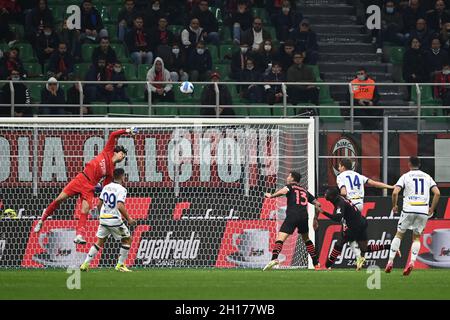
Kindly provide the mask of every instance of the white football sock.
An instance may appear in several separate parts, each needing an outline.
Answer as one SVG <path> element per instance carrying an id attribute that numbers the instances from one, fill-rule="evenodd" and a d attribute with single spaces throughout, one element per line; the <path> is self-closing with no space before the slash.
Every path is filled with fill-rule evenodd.
<path id="1" fill-rule="evenodd" d="M 127 259 L 130 247 L 130 246 L 125 245 L 121 245 L 119 258 L 118 263 L 123 265 L 126 260 Z"/>
<path id="2" fill-rule="evenodd" d="M 401 239 L 397 237 L 394 237 L 393 241 L 392 239 L 391 248 L 389 254 L 389 262 L 392 262 L 394 259 L 396 255 L 398 250 L 399 250 L 401 242 Z"/>
<path id="3" fill-rule="evenodd" d="M 356 241 L 352 241 L 350 245 L 352 249 L 355 254 L 356 258 L 362 257 L 361 256 L 361 251 Z"/>
<path id="4" fill-rule="evenodd" d="M 84 262 L 86 263 L 90 263 L 95 256 L 99 250 L 99 248 L 95 243 L 90 249 L 88 254 Z"/>
<path id="5" fill-rule="evenodd" d="M 418 254 L 420 250 L 421 245 L 420 240 L 416 240 L 415 242 L 414 240 L 411 246 L 411 257 L 410 262 L 414 264 L 416 260 Z"/>

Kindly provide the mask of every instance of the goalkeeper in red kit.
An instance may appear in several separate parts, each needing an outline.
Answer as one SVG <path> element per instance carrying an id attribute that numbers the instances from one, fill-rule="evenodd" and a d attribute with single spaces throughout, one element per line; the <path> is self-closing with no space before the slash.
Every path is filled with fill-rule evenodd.
<path id="1" fill-rule="evenodd" d="M 85 244 L 86 242 L 83 235 L 87 221 L 87 216 L 93 204 L 95 190 L 103 178 L 103 185 L 109 184 L 112 180 L 115 164 L 124 160 L 128 151 L 122 146 L 116 146 L 116 139 L 120 136 L 126 133 L 133 135 L 137 133 L 137 129 L 133 127 L 128 129 L 118 130 L 111 133 L 104 149 L 94 159 L 87 163 L 83 171 L 76 176 L 72 181 L 70 181 L 59 195 L 43 212 L 42 216 L 34 228 L 34 232 L 38 233 L 41 229 L 45 220 L 54 213 L 61 203 L 73 196 L 79 195 L 82 200 L 82 204 L 81 213 L 77 228 L 77 235 L 73 242 L 80 244 Z"/>

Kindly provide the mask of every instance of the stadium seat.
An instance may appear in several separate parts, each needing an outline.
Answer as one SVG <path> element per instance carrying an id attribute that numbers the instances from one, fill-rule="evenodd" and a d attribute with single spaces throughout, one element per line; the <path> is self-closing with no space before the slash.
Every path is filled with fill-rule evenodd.
<path id="1" fill-rule="evenodd" d="M 279 104 L 278 104 L 274 106 L 270 106 L 272 110 L 272 115 L 275 116 L 280 117 L 284 116 L 284 108 Z M 295 108 L 289 105 L 287 105 L 286 110 L 286 115 L 289 116 L 294 116 L 295 114 Z"/>
<path id="2" fill-rule="evenodd" d="M 17 47 L 20 51 L 19 55 L 23 62 L 32 62 L 36 61 L 31 44 L 22 42 L 19 42 L 13 45 L 15 46 L 12 47 Z M 26 65 L 25 68 L 26 70 Z"/>
<path id="3" fill-rule="evenodd" d="M 123 44 L 121 43 L 111 43 L 110 46 L 114 49 L 116 53 L 117 59 L 123 63 L 127 61 L 131 61 L 127 56 L 125 48 Z"/>
<path id="4" fill-rule="evenodd" d="M 222 78 L 226 76 L 228 77 L 230 72 L 230 65 L 228 64 L 216 64 L 214 65 L 213 66 L 213 71 L 215 71 L 219 72 Z"/>
<path id="5" fill-rule="evenodd" d="M 75 76 L 81 78 L 79 79 L 84 79 L 85 76 L 91 64 L 92 63 L 80 63 L 74 65 L 74 72 Z"/>
<path id="6" fill-rule="evenodd" d="M 433 105 L 439 105 L 440 103 L 438 100 L 433 98 L 433 87 L 431 86 L 420 85 L 421 95 L 421 101 L 422 105 L 430 104 Z M 417 95 L 416 86 L 412 86 L 411 95 L 411 99 L 416 105 L 417 103 Z"/>
<path id="7" fill-rule="evenodd" d="M 206 46 L 211 54 L 212 60 L 213 65 L 218 63 L 219 61 L 219 55 L 217 46 L 213 45 L 208 45 Z"/>
<path id="8" fill-rule="evenodd" d="M 94 50 L 98 45 L 96 44 L 83 44 L 81 48 L 82 58 L 84 62 L 92 62 L 92 54 Z"/>
<path id="9" fill-rule="evenodd" d="M 108 33 L 108 37 L 109 37 L 111 43 L 115 43 L 119 42 L 118 38 L 117 25 L 111 24 L 105 24 L 105 27 Z"/>
<path id="10" fill-rule="evenodd" d="M 89 107 L 93 115 L 106 115 L 108 112 L 108 105 L 103 101 L 94 101 Z M 95 105 L 97 106 L 94 106 Z"/>
<path id="11" fill-rule="evenodd" d="M 17 24 L 11 24 L 9 25 L 12 32 L 16 35 L 16 39 L 18 40 L 22 40 L 24 37 L 24 29 L 23 25 Z"/>
<path id="12" fill-rule="evenodd" d="M 105 6 L 103 5 L 101 6 L 96 6 L 96 7 L 99 12 L 102 19 L 103 23 L 117 23 L 111 19 L 110 12 L 110 10 L 111 10 L 109 6 Z"/>
<path id="13" fill-rule="evenodd" d="M 123 63 L 122 65 L 126 80 L 133 81 L 137 80 L 136 79 L 136 67 L 134 64 L 128 63 Z"/>
<path id="14" fill-rule="evenodd" d="M 233 103 L 233 105 L 232 107 L 236 116 L 243 117 L 248 117 L 248 111 L 247 104 L 241 103 Z"/>
<path id="15" fill-rule="evenodd" d="M 389 58 L 390 63 L 394 64 L 395 65 L 402 65 L 403 63 L 403 57 L 405 52 L 405 48 L 403 47 L 391 47 L 390 52 L 390 60 Z"/>
<path id="16" fill-rule="evenodd" d="M 145 81 L 147 79 L 147 75 L 148 71 L 151 67 L 153 65 L 141 64 L 139 66 L 138 64 L 137 75 L 138 75 L 137 78 L 138 80 Z"/>
<path id="17" fill-rule="evenodd" d="M 154 115 L 163 116 L 178 116 L 178 108 L 169 106 L 165 107 L 160 107 L 156 105 L 155 107 L 154 105 L 152 112 Z M 163 103 L 167 105 L 173 104 L 171 103 Z"/>
<path id="18" fill-rule="evenodd" d="M 27 85 L 30 93 L 32 103 L 40 103 L 41 99 L 41 92 L 44 87 L 44 84 L 38 83 L 30 83 Z"/>
<path id="19" fill-rule="evenodd" d="M 275 27 L 267 27 L 263 28 L 270 34 L 271 39 L 277 39 L 276 31 Z"/>
<path id="20" fill-rule="evenodd" d="M 222 44 L 224 45 L 220 45 L 219 49 L 220 53 L 220 58 L 221 62 L 227 61 L 225 59 L 225 55 L 228 55 L 231 59 L 231 56 L 233 52 L 237 47 L 231 44 Z M 228 59 L 228 64 L 230 63 Z"/>
<path id="21" fill-rule="evenodd" d="M 131 115 L 131 108 L 128 104 L 128 106 L 123 106 L 128 103 L 123 101 L 119 102 L 117 101 L 113 101 L 115 102 L 111 102 L 108 106 L 108 113 L 111 114 L 130 115 Z M 116 106 L 118 105 L 123 105 L 121 106 Z"/>
<path id="22" fill-rule="evenodd" d="M 320 76 L 319 66 L 317 65 L 307 65 L 312 69 L 315 79 L 315 81 L 320 82 L 318 81 L 322 81 L 322 80 Z"/>
<path id="23" fill-rule="evenodd" d="M 27 63 L 26 65 L 26 69 L 28 77 L 29 78 L 34 78 L 32 79 L 39 78 L 43 78 L 44 76 L 42 73 L 42 68 L 41 64 L 37 63 Z"/>
<path id="24" fill-rule="evenodd" d="M 182 25 L 168 25 L 168 30 L 172 32 L 175 36 L 179 36 L 181 33 L 181 32 L 184 28 L 184 26 Z"/>
<path id="25" fill-rule="evenodd" d="M 252 105 L 248 108 L 248 112 L 250 116 L 259 117 L 268 117 L 272 116 L 271 107 L 268 105 L 260 106 Z"/>
<path id="26" fill-rule="evenodd" d="M 270 21 L 267 16 L 267 14 L 265 8 L 260 8 L 254 7 L 251 9 L 253 17 L 260 17 L 262 20 L 263 24 L 268 24 Z"/>
<path id="27" fill-rule="evenodd" d="M 222 26 L 219 30 L 220 37 L 222 45 L 223 44 L 232 44 L 232 36 L 230 28 L 227 26 Z"/>
<path id="28" fill-rule="evenodd" d="M 111 21 L 113 25 L 117 26 L 118 22 L 118 15 L 121 10 L 122 10 L 123 6 L 124 5 L 112 5 L 110 8 L 109 14 Z"/>

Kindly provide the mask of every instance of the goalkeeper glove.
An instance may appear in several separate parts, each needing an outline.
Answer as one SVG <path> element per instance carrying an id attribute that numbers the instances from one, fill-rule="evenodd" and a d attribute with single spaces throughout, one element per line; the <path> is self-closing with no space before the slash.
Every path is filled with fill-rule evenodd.
<path id="1" fill-rule="evenodd" d="M 138 133 L 138 129 L 136 127 L 133 127 L 126 129 L 126 132 L 132 135 L 134 135 Z"/>

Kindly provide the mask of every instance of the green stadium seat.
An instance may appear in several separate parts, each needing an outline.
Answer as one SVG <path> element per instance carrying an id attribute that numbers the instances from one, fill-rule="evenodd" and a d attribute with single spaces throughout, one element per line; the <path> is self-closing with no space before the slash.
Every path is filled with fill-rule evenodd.
<path id="1" fill-rule="evenodd" d="M 261 18 L 263 23 L 266 24 L 269 22 L 265 8 L 261 8 L 253 7 L 251 10 L 254 17 L 259 17 Z"/>
<path id="2" fill-rule="evenodd" d="M 110 8 L 109 15 L 112 23 L 116 26 L 117 26 L 118 22 L 118 17 L 119 13 L 122 9 L 123 7 L 123 5 L 112 5 Z"/>
<path id="3" fill-rule="evenodd" d="M 134 64 L 128 63 L 123 63 L 122 65 L 126 80 L 132 81 L 136 80 L 136 67 Z"/>
<path id="4" fill-rule="evenodd" d="M 18 48 L 20 51 L 19 55 L 23 62 L 32 62 L 36 61 L 31 44 L 22 42 L 17 42 L 19 43 L 14 44 L 13 48 L 14 47 Z"/>
<path id="5" fill-rule="evenodd" d="M 264 28 L 270 35 L 271 39 L 277 39 L 276 32 L 276 31 L 275 27 L 266 27 Z"/>
<path id="6" fill-rule="evenodd" d="M 108 105 L 103 101 L 94 101 L 89 107 L 93 115 L 106 115 L 108 112 Z M 93 106 L 96 105 L 98 106 Z"/>
<path id="7" fill-rule="evenodd" d="M 85 76 L 91 64 L 92 63 L 80 63 L 74 65 L 74 72 L 75 76 L 81 78 L 79 79 L 84 79 Z"/>
<path id="8" fill-rule="evenodd" d="M 30 93 L 32 103 L 40 103 L 41 99 L 41 92 L 45 85 L 40 83 L 30 83 L 27 85 Z"/>
<path id="9" fill-rule="evenodd" d="M 16 35 L 16 39 L 18 40 L 22 40 L 24 37 L 24 29 L 23 25 L 17 24 L 11 24 L 9 25 L 12 32 Z"/>
<path id="10" fill-rule="evenodd" d="M 95 44 L 83 44 L 81 48 L 81 52 L 83 61 L 88 62 L 92 62 L 92 56 L 94 49 L 99 45 Z"/>
<path id="11" fill-rule="evenodd" d="M 319 116 L 321 121 L 326 122 L 332 122 L 336 123 L 337 122 L 341 123 L 345 121 L 341 115 L 340 108 L 318 108 Z M 334 102 L 327 103 L 327 105 L 330 105 L 339 106 L 339 103 L 332 101 Z"/>
<path id="12" fill-rule="evenodd" d="M 127 61 L 131 61 L 127 56 L 124 45 L 121 43 L 111 43 L 110 47 L 114 49 L 116 53 L 117 59 L 123 63 Z"/>
<path id="13" fill-rule="evenodd" d="M 433 90 L 432 86 L 430 86 L 420 85 L 421 95 L 421 102 L 423 105 L 428 104 L 434 105 L 434 104 L 438 105 L 439 101 L 438 100 L 433 98 Z M 415 103 L 417 104 L 417 93 L 416 86 L 414 85 L 411 90 L 411 100 Z"/>
<path id="14" fill-rule="evenodd" d="M 282 117 L 284 116 L 284 108 L 279 104 L 278 104 L 274 106 L 271 106 L 272 110 L 272 114 L 273 116 Z M 294 116 L 295 114 L 295 108 L 289 105 L 287 105 L 286 110 L 286 116 Z"/>
<path id="15" fill-rule="evenodd" d="M 220 53 L 220 60 L 223 62 L 225 59 L 225 55 L 228 55 L 231 59 L 231 56 L 236 49 L 237 51 L 237 46 L 232 45 L 228 44 L 223 44 L 225 45 L 220 45 L 219 49 Z M 229 64 L 229 59 L 228 62 Z"/>
<path id="16" fill-rule="evenodd" d="M 318 81 L 322 81 L 322 80 L 320 76 L 319 66 L 317 65 L 307 65 L 312 69 L 315 79 L 315 81 L 320 82 Z"/>
<path id="17" fill-rule="evenodd" d="M 205 47 L 207 47 L 211 55 L 213 64 L 215 64 L 219 62 L 219 55 L 217 46 L 213 45 L 208 45 Z"/>
<path id="18" fill-rule="evenodd" d="M 178 116 L 178 108 L 169 106 L 165 107 L 154 106 L 152 110 L 152 112 L 154 115 L 161 116 Z M 176 103 L 163 103 L 166 105 L 174 104 Z"/>
<path id="19" fill-rule="evenodd" d="M 108 37 L 109 37 L 111 43 L 114 43 L 119 42 L 117 35 L 117 25 L 111 24 L 105 24 L 105 27 L 108 33 Z"/>
<path id="20" fill-rule="evenodd" d="M 221 78 L 226 77 L 228 77 L 230 72 L 230 65 L 228 64 L 214 64 L 213 67 L 213 71 L 219 72 L 221 76 Z"/>
<path id="21" fill-rule="evenodd" d="M 170 31 L 176 36 L 180 35 L 182 30 L 184 29 L 184 26 L 182 25 L 168 25 L 167 29 Z"/>
<path id="22" fill-rule="evenodd" d="M 237 102 L 239 103 L 234 103 L 232 107 L 236 116 L 243 117 L 248 117 L 248 111 L 247 104 L 241 103 Z"/>
<path id="23" fill-rule="evenodd" d="M 117 22 L 112 20 L 110 14 L 110 10 L 111 10 L 109 6 L 105 6 L 104 5 L 100 6 L 96 6 L 96 7 L 99 12 L 102 19 L 103 23 L 110 23 Z"/>
<path id="24" fill-rule="evenodd" d="M 252 105 L 248 108 L 248 112 L 250 116 L 261 117 L 268 117 L 272 116 L 271 107 L 268 105 L 260 106 Z"/>
<path id="25" fill-rule="evenodd" d="M 231 31 L 229 27 L 227 26 L 222 26 L 219 30 L 221 41 L 222 44 L 232 44 L 232 40 L 233 42 Z"/>
<path id="26" fill-rule="evenodd" d="M 394 64 L 395 65 L 402 65 L 403 63 L 403 59 L 405 51 L 405 48 L 403 47 L 391 47 L 390 52 L 390 60 L 389 58 L 390 63 Z"/>
<path id="27" fill-rule="evenodd" d="M 139 65 L 138 66 L 138 74 L 137 72 L 138 78 L 137 76 L 138 80 L 146 81 L 145 80 L 147 79 L 147 75 L 148 71 L 152 66 L 153 65 L 141 64 Z"/>
<path id="28" fill-rule="evenodd" d="M 131 106 L 123 106 L 127 103 L 123 101 L 119 102 L 120 101 L 113 101 L 115 102 L 111 102 L 108 106 L 108 113 L 111 114 L 131 115 Z M 118 105 L 123 105 L 121 106 L 116 106 Z"/>
<path id="29" fill-rule="evenodd" d="M 41 64 L 37 63 L 27 63 L 26 65 L 26 69 L 28 77 L 29 78 L 35 79 L 38 78 L 43 78 L 42 69 L 42 68 Z"/>

